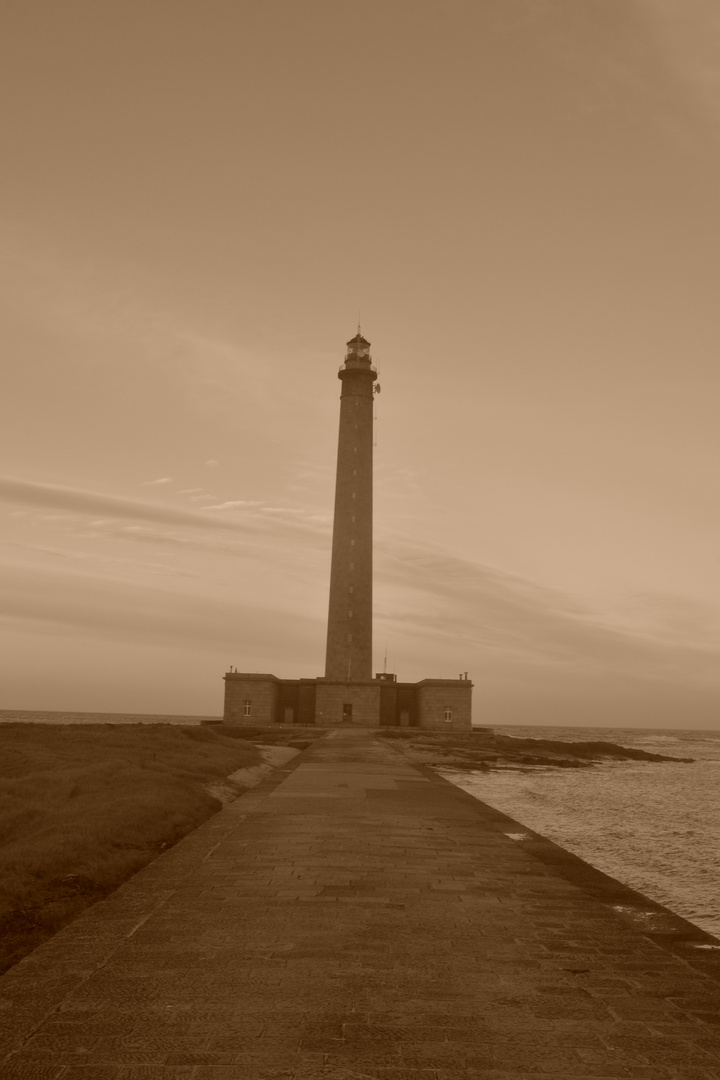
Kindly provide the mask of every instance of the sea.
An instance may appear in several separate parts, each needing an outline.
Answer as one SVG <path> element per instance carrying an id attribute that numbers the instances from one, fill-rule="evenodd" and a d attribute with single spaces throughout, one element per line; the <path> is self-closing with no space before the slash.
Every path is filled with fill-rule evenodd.
<path id="1" fill-rule="evenodd" d="M 444 775 L 466 791 L 575 854 L 598 869 L 660 903 L 720 939 L 720 730 L 704 730 L 504 726 L 493 728 L 499 734 L 525 738 L 544 738 L 571 742 L 604 741 L 669 756 L 694 759 L 692 763 L 615 761 L 578 769 L 540 767 L 531 771 L 464 772 L 442 770 Z"/>
<path id="2" fill-rule="evenodd" d="M 529 771 L 511 770 L 484 773 L 441 770 L 447 778 L 477 798 L 506 813 L 521 824 L 565 847 L 602 871 L 660 903 L 720 939 L 720 730 L 504 726 L 493 728 L 500 734 L 518 737 L 571 741 L 605 741 L 670 756 L 693 759 L 692 763 L 612 761 L 581 769 L 541 767 Z M 13 722 L 60 724 L 197 724 L 220 717 L 0 710 L 0 723 Z"/>

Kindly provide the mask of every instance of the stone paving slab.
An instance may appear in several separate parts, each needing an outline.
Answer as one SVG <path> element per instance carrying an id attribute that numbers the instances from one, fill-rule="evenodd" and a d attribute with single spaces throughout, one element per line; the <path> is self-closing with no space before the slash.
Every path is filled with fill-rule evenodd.
<path id="1" fill-rule="evenodd" d="M 720 1080 L 720 943 L 595 871 L 375 739 L 371 731 L 333 731 L 171 849 L 0 979 L 0 1077 L 5 1080 L 468 1080 L 581 1080 Z"/>

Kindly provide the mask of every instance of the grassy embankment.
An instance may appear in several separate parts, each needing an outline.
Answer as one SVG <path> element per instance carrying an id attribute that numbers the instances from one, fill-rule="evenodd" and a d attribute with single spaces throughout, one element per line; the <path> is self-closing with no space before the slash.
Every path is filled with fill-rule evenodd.
<path id="1" fill-rule="evenodd" d="M 11 723 L 0 725 L 0 973 L 75 917 L 81 910 L 104 896 L 219 809 L 222 804 L 207 789 L 236 770 L 263 764 L 261 754 L 254 742 L 306 746 L 301 734 L 232 728 L 159 725 L 53 725 Z"/>

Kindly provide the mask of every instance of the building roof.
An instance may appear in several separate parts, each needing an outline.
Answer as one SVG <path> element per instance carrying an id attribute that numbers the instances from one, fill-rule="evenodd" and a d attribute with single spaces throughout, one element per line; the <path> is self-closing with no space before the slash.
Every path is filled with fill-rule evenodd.
<path id="1" fill-rule="evenodd" d="M 369 346 L 370 342 L 362 336 L 359 331 L 354 338 L 350 339 L 347 343 L 348 346 L 358 344 Z"/>

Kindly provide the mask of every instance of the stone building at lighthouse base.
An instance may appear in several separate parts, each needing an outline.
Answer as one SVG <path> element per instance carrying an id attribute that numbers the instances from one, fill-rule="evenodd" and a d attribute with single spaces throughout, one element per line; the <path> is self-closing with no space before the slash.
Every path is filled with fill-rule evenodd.
<path id="1" fill-rule="evenodd" d="M 274 675 L 229 671 L 224 675 L 225 689 L 224 723 L 251 726 L 269 726 L 275 724 L 293 724 L 328 727 L 348 726 L 367 727 L 394 726 L 441 730 L 469 730 L 471 726 L 471 701 L 473 684 L 466 676 L 458 679 L 425 679 L 416 683 L 398 682 L 393 674 L 377 674 L 374 680 L 362 682 L 341 682 L 322 678 L 291 680 L 278 678 Z"/>

